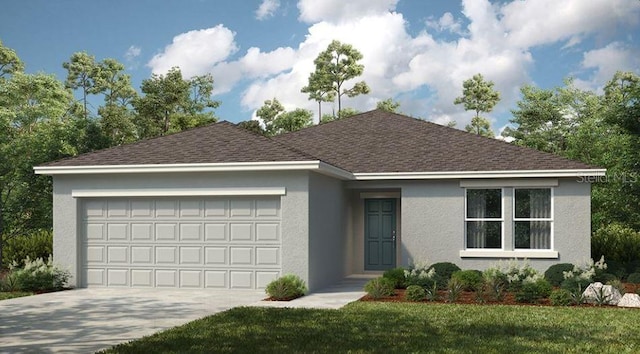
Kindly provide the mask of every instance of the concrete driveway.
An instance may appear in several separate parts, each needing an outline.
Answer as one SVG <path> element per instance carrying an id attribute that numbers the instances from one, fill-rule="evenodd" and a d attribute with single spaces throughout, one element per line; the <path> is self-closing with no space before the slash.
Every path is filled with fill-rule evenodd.
<path id="1" fill-rule="evenodd" d="M 260 301 L 265 295 L 263 291 L 205 290 L 79 289 L 0 301 L 0 353 L 51 353 L 55 352 L 74 353 L 91 353 L 117 344 L 135 339 L 234 307 L 250 305 Z"/>

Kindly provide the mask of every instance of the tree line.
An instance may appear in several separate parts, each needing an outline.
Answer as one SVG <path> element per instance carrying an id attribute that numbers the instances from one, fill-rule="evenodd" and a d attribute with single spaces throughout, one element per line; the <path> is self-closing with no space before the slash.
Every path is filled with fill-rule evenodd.
<path id="1" fill-rule="evenodd" d="M 184 79 L 179 68 L 173 68 L 163 75 L 155 74 L 142 81 L 139 92 L 133 88 L 124 66 L 115 59 L 97 60 L 86 52 L 75 53 L 63 65 L 68 75 L 63 82 L 45 73 L 27 74 L 18 55 L 0 42 L 0 257 L 3 243 L 10 237 L 52 227 L 52 178 L 33 174 L 33 166 L 69 156 L 167 134 L 218 121 L 214 111 L 221 103 L 212 99 L 214 81 L 210 74 Z M 595 181 L 592 192 L 593 230 L 616 224 L 638 231 L 640 226 L 640 77 L 633 72 L 618 72 L 606 85 L 602 94 L 577 88 L 570 79 L 562 87 L 543 89 L 528 85 L 521 88 L 521 97 L 512 113 L 511 126 L 501 134 L 515 143 L 609 169 L 606 179 Z M 359 112 L 344 105 L 343 99 L 369 93 L 370 89 L 364 80 L 348 86 L 363 73 L 362 54 L 351 45 L 333 41 L 314 61 L 315 68 L 301 92 L 317 103 L 320 123 L 345 118 Z M 475 113 L 465 131 L 494 138 L 489 121 L 480 114 L 491 112 L 501 97 L 490 82 L 479 73 L 462 83 L 462 95 L 453 102 Z M 313 111 L 299 108 L 288 111 L 274 96 L 255 112 L 262 122 L 251 120 L 239 123 L 242 127 L 269 136 L 298 130 L 312 124 Z M 397 113 L 401 105 L 391 98 L 376 103 L 378 108 Z M 335 102 L 338 111 L 322 113 L 322 102 Z M 94 108 L 91 102 L 101 102 Z"/>

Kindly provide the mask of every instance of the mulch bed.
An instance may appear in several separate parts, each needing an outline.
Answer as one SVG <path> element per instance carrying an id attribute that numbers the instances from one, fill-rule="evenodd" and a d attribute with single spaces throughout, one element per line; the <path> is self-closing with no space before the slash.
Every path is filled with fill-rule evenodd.
<path id="1" fill-rule="evenodd" d="M 545 306 L 551 306 L 550 300 L 548 298 L 542 299 L 536 303 L 520 303 L 516 302 L 514 293 L 506 292 L 502 301 L 494 301 L 486 299 L 483 301 L 479 301 L 477 294 L 475 292 L 463 291 L 454 303 L 459 304 L 492 305 L 522 305 Z M 378 302 L 412 302 L 405 299 L 405 289 L 396 289 L 394 296 L 385 297 L 378 299 L 374 299 L 367 295 L 363 296 L 359 301 Z M 447 290 L 438 291 L 438 300 L 432 301 L 423 300 L 419 303 L 449 303 L 447 300 Z M 637 293 L 638 289 L 640 289 L 640 284 L 624 283 L 626 293 Z M 579 306 L 596 306 L 592 304 L 583 304 Z"/>

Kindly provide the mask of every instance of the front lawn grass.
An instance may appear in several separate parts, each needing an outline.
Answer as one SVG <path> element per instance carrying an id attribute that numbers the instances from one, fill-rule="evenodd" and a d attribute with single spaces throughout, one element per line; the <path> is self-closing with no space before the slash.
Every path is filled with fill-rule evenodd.
<path id="1" fill-rule="evenodd" d="M 264 352 L 458 352 L 464 353 L 503 352 L 521 353 L 526 352 L 553 353 L 576 352 L 640 353 L 640 310 L 603 307 L 546 307 L 526 306 L 431 304 L 355 302 L 339 310 L 288 309 L 276 308 L 237 308 L 110 349 L 105 353 L 188 353 L 235 352 L 241 353 Z"/>
<path id="2" fill-rule="evenodd" d="M 34 295 L 34 293 L 32 292 L 28 292 L 16 291 L 14 292 L 0 292 L 0 300 L 4 300 L 14 298 Z"/>

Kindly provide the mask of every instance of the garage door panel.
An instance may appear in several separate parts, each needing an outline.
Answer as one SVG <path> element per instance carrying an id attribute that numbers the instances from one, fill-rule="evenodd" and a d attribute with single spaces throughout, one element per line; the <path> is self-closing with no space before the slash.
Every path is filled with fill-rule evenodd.
<path id="1" fill-rule="evenodd" d="M 200 241 L 202 238 L 202 223 L 180 223 L 180 240 L 185 241 Z"/>
<path id="2" fill-rule="evenodd" d="M 98 269 L 90 268 L 86 270 L 86 285 L 89 286 L 106 286 L 106 282 L 105 269 Z"/>
<path id="3" fill-rule="evenodd" d="M 154 273 L 152 269 L 131 269 L 131 285 L 134 287 L 153 287 L 154 283 L 153 282 L 153 275 Z"/>
<path id="4" fill-rule="evenodd" d="M 230 247 L 230 265 L 252 265 L 252 257 L 253 249 L 249 247 Z"/>
<path id="5" fill-rule="evenodd" d="M 157 223 L 155 226 L 155 237 L 156 241 L 178 241 L 177 232 L 177 223 Z"/>
<path id="6" fill-rule="evenodd" d="M 177 270 L 173 269 L 155 269 L 155 275 L 156 287 L 177 287 L 178 283 L 177 282 Z"/>
<path id="7" fill-rule="evenodd" d="M 155 204 L 155 214 L 156 218 L 170 218 L 168 217 L 174 218 L 178 216 L 178 202 L 173 200 L 158 200 Z"/>
<path id="8" fill-rule="evenodd" d="M 227 223 L 205 223 L 205 241 L 223 241 L 227 240 L 227 229 L 228 231 Z"/>
<path id="9" fill-rule="evenodd" d="M 128 279 L 129 277 L 129 273 L 128 269 L 115 269 L 111 268 L 107 270 L 107 286 L 114 287 L 125 287 L 129 285 Z"/>
<path id="10" fill-rule="evenodd" d="M 249 289 L 253 288 L 253 271 L 237 270 L 230 270 L 230 288 L 235 289 Z"/>
<path id="11" fill-rule="evenodd" d="M 118 217 L 127 217 L 129 209 L 129 202 L 125 200 L 109 200 L 107 203 L 107 214 L 109 218 Z"/>
<path id="12" fill-rule="evenodd" d="M 133 200 L 130 205 L 131 209 L 131 218 L 150 218 L 154 216 L 154 202 L 150 200 Z"/>
<path id="13" fill-rule="evenodd" d="M 203 271 L 199 270 L 180 270 L 179 274 L 180 280 L 180 288 L 203 288 L 202 275 Z"/>
<path id="14" fill-rule="evenodd" d="M 217 198 L 109 198 L 84 200 L 82 204 L 83 226 L 83 246 L 82 277 L 84 286 L 119 287 L 233 288 L 238 289 L 261 288 L 280 275 L 281 260 L 280 247 L 280 201 L 278 197 L 251 198 L 247 197 Z"/>
<path id="15" fill-rule="evenodd" d="M 154 238 L 154 223 L 131 223 L 131 241 L 152 241 Z"/>
<path id="16" fill-rule="evenodd" d="M 153 264 L 153 246 L 131 246 L 131 261 L 132 265 L 149 265 Z"/>
<path id="17" fill-rule="evenodd" d="M 105 225 L 102 223 L 90 223 L 86 225 L 86 238 L 89 240 L 104 240 L 105 238 L 105 231 L 104 233 Z"/>
<path id="18" fill-rule="evenodd" d="M 202 248 L 198 246 L 185 246 L 180 248 L 180 264 L 183 265 L 187 264 L 188 265 L 198 264 L 202 264 L 202 259 L 201 255 L 202 251 Z"/>
<path id="19" fill-rule="evenodd" d="M 230 241 L 252 241 L 252 223 L 234 223 L 230 225 Z"/>
<path id="20" fill-rule="evenodd" d="M 205 247 L 205 264 L 210 265 L 227 265 L 227 247 Z"/>
<path id="21" fill-rule="evenodd" d="M 107 226 L 107 238 L 110 240 L 123 241 L 128 239 L 128 230 L 129 224 L 125 223 L 108 223 Z"/>
<path id="22" fill-rule="evenodd" d="M 257 223 L 256 226 L 256 241 L 279 241 L 279 223 Z"/>
<path id="23" fill-rule="evenodd" d="M 129 251 L 129 247 L 125 246 L 108 246 L 107 249 L 107 262 L 110 264 L 128 264 L 128 259 L 127 255 Z"/>
<path id="24" fill-rule="evenodd" d="M 87 246 L 85 254 L 86 260 L 88 264 L 93 264 L 97 263 L 100 264 L 105 262 L 105 247 L 103 246 Z"/>

